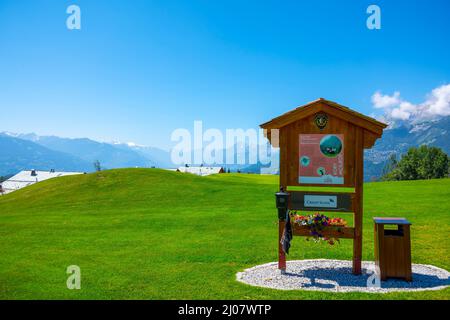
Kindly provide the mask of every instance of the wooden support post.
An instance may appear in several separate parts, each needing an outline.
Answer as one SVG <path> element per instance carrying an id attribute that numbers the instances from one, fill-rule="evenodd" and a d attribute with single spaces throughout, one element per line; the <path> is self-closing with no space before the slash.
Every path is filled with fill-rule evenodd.
<path id="1" fill-rule="evenodd" d="M 364 146 L 363 148 L 364 134 L 362 128 L 356 128 L 355 143 L 355 188 L 354 219 L 355 237 L 353 241 L 353 274 L 357 275 L 361 274 L 362 250 L 363 208 L 363 156 Z"/>
<path id="2" fill-rule="evenodd" d="M 283 249 L 281 242 L 281 238 L 282 238 L 286 222 L 283 220 L 279 220 L 279 227 L 278 246 L 278 269 L 282 271 L 285 271 L 286 269 L 286 256 Z"/>
<path id="3" fill-rule="evenodd" d="M 285 219 L 279 219 L 279 227 L 278 234 L 279 232 L 278 241 L 278 268 L 281 272 L 285 272 L 286 268 L 286 255 L 284 251 L 281 243 L 281 239 L 283 235 L 286 222 Z M 287 162 L 287 148 L 280 148 L 280 190 L 284 190 L 287 191 L 287 185 L 288 187 L 287 178 L 287 170 L 286 166 Z M 286 145 L 286 135 L 284 131 L 280 131 L 278 134 L 279 141 L 279 145 Z"/>

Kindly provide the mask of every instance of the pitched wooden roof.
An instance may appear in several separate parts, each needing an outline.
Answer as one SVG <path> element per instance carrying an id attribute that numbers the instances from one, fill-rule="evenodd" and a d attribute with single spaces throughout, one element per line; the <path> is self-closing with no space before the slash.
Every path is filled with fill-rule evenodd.
<path id="1" fill-rule="evenodd" d="M 364 115 L 349 108 L 332 101 L 327 100 L 323 98 L 320 98 L 316 100 L 299 107 L 260 125 L 261 128 L 266 129 L 278 129 L 303 118 L 308 117 L 316 113 L 321 111 L 345 120 L 372 132 L 378 136 L 381 136 L 383 129 L 387 127 L 387 125 L 372 118 Z"/>

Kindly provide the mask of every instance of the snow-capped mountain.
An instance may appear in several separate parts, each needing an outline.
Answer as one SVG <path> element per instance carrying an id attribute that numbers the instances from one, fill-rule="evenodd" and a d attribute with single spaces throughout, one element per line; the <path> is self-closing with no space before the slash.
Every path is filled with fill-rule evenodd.
<path id="1" fill-rule="evenodd" d="M 390 155 L 394 153 L 398 156 L 402 155 L 411 147 L 416 147 L 422 145 L 428 145 L 442 148 L 445 153 L 450 154 L 450 116 L 432 120 L 422 121 L 399 121 L 389 128 L 384 131 L 382 138 L 378 140 L 373 148 L 365 151 L 365 177 L 367 181 L 374 177 L 379 177 L 386 161 Z"/>

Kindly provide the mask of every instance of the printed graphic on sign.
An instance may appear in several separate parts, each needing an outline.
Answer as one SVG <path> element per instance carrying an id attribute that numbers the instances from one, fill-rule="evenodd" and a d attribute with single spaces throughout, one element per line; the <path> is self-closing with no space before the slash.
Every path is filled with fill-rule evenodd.
<path id="1" fill-rule="evenodd" d="M 344 166 L 344 137 L 340 134 L 301 134 L 299 137 L 299 183 L 308 184 L 344 184 L 343 170 Z"/>

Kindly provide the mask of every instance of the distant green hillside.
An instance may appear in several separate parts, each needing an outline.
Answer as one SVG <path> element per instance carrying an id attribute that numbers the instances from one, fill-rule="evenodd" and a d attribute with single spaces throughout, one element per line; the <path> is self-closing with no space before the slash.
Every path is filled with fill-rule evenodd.
<path id="1" fill-rule="evenodd" d="M 246 267 L 277 260 L 277 215 L 274 206 L 274 194 L 277 190 L 277 176 L 241 175 L 228 174 L 204 177 L 152 169 L 124 169 L 49 180 L 0 198 L 0 299 L 250 299 L 450 299 L 450 289 L 415 293 L 369 294 L 354 293 L 340 294 L 294 291 L 279 291 L 248 286 L 235 281 L 235 274 Z M 404 216 L 412 221 L 413 262 L 431 264 L 450 270 L 450 245 L 448 239 L 450 232 L 450 179 L 441 180 L 406 182 L 370 183 L 365 185 L 364 247 L 363 260 L 373 260 L 373 216 Z M 308 243 L 302 238 L 294 238 L 290 259 L 333 258 L 350 260 L 352 256 L 351 241 L 344 240 L 337 246 Z M 68 290 L 66 268 L 70 265 L 80 265 L 82 275 L 81 290 Z M 349 219 L 350 215 L 340 215 Z"/>

